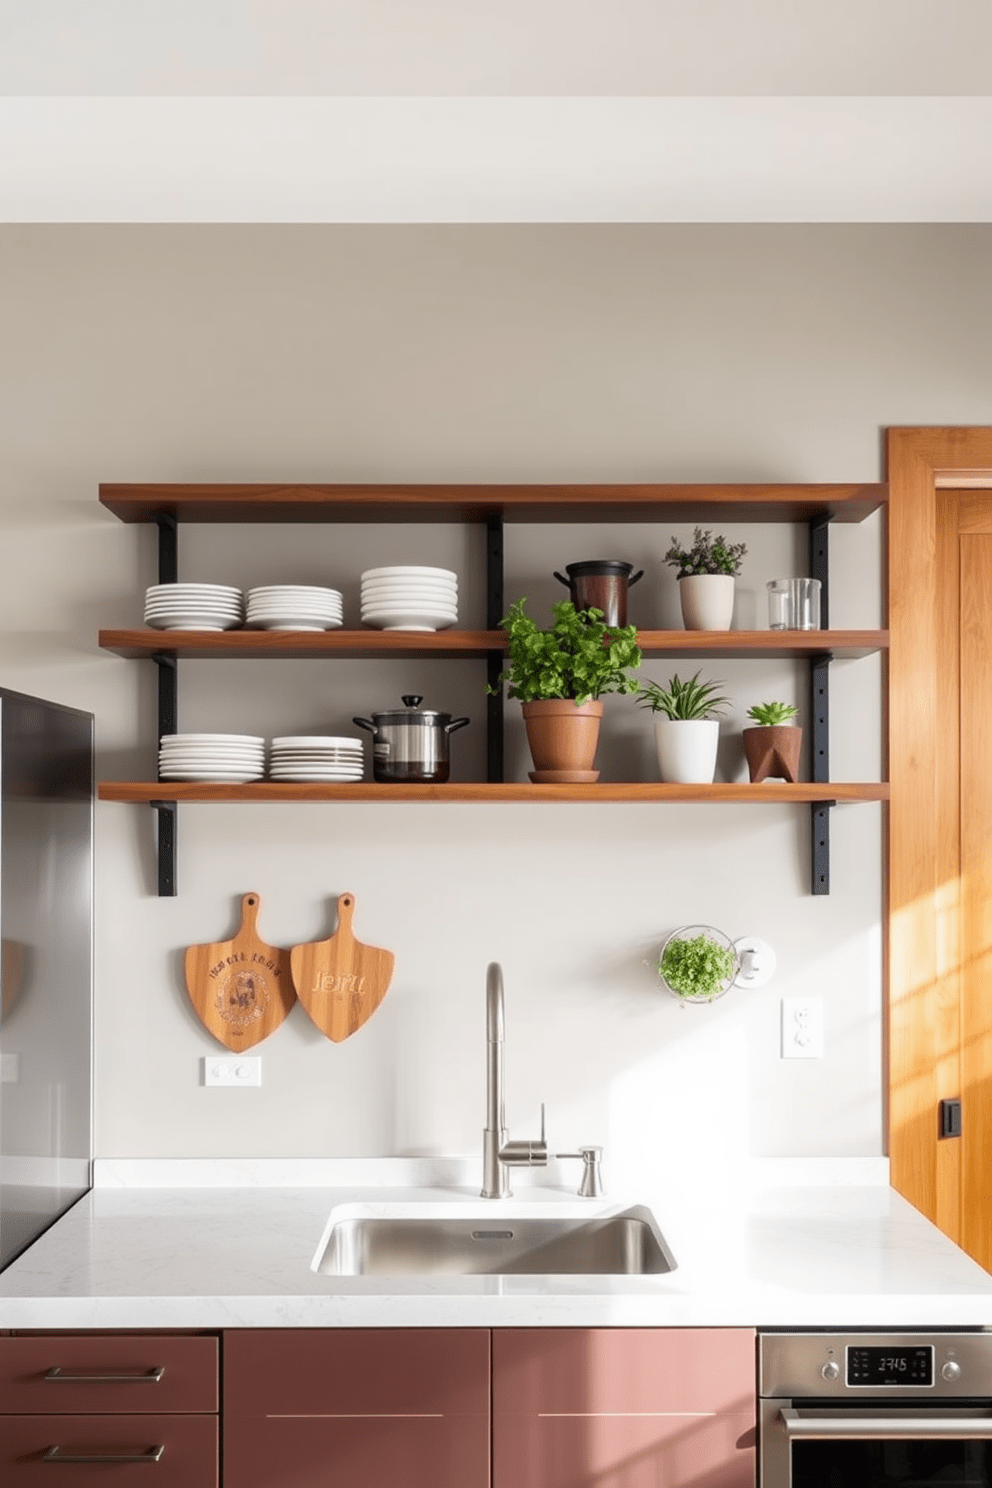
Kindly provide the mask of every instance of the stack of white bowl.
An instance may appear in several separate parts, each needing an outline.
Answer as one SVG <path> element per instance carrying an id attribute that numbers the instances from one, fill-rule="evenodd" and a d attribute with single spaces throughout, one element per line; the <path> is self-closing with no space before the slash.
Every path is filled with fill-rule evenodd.
<path id="1" fill-rule="evenodd" d="M 299 585 L 256 586 L 248 591 L 247 622 L 249 626 L 270 630 L 323 631 L 340 627 L 343 623 L 342 594 L 338 591 L 327 587 Z"/>
<path id="2" fill-rule="evenodd" d="M 362 620 L 365 625 L 386 630 L 434 631 L 452 626 L 457 622 L 457 573 L 446 569 L 424 566 L 388 566 L 368 570 L 361 574 L 361 598 Z"/>
<path id="3" fill-rule="evenodd" d="M 364 771 L 363 743 L 361 739 L 344 736 L 286 736 L 273 738 L 269 774 L 273 781 L 300 782 L 350 783 L 362 780 Z"/>
<path id="4" fill-rule="evenodd" d="M 159 755 L 159 774 L 162 779 L 182 781 L 205 781 L 221 783 L 243 783 L 263 779 L 265 767 L 265 737 L 232 734 L 178 733 L 161 736 Z"/>
<path id="5" fill-rule="evenodd" d="M 201 583 L 177 583 L 151 585 L 146 592 L 144 619 L 148 627 L 166 630 L 183 629 L 207 631 L 219 631 L 239 627 L 244 620 L 244 597 L 241 590 L 230 586 Z"/>

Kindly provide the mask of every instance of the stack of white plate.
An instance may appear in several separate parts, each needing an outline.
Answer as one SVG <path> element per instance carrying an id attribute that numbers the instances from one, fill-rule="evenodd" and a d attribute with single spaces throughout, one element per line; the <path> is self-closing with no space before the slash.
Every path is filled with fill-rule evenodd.
<path id="1" fill-rule="evenodd" d="M 392 566 L 367 570 L 361 576 L 362 623 L 373 628 L 430 631 L 446 628 L 457 623 L 457 574 L 444 568 L 420 566 Z"/>
<path id="2" fill-rule="evenodd" d="M 272 739 L 269 775 L 273 781 L 344 783 L 361 781 L 364 773 L 363 743 L 361 739 L 344 736 L 285 736 Z"/>
<path id="3" fill-rule="evenodd" d="M 270 630 L 323 631 L 340 627 L 343 622 L 342 594 L 334 589 L 317 586 L 293 585 L 255 587 L 248 591 L 247 622 L 249 626 Z"/>
<path id="4" fill-rule="evenodd" d="M 163 735 L 160 742 L 159 771 L 161 778 L 170 780 L 205 781 L 224 783 L 243 783 L 263 779 L 265 764 L 265 741 L 264 737 L 230 734 L 188 733 Z"/>
<path id="5" fill-rule="evenodd" d="M 230 586 L 200 583 L 167 583 L 150 586 L 146 592 L 144 619 L 148 627 L 166 630 L 181 629 L 219 631 L 241 626 L 244 618 L 244 597 L 241 590 Z"/>

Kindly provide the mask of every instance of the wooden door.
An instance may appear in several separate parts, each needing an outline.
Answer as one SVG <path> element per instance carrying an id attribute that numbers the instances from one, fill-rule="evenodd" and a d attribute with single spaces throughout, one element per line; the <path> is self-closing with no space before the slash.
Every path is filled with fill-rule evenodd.
<path id="1" fill-rule="evenodd" d="M 961 1147 L 960 1244 L 986 1268 L 992 1270 L 992 971 L 992 494 L 979 491 L 941 492 L 942 527 L 957 528 L 959 724 L 958 816 L 959 822 L 960 945 L 958 954 L 960 995 L 962 1128 Z M 953 569 L 953 554 L 946 553 L 946 562 Z M 948 812 L 953 812 L 955 803 L 947 801 Z"/>
<path id="2" fill-rule="evenodd" d="M 755 1475 L 755 1340 L 748 1329 L 533 1329 L 495 1329 L 493 1336 L 493 1488 L 705 1488 L 753 1488 Z"/>
<path id="3" fill-rule="evenodd" d="M 989 551 L 992 528 L 992 427 L 891 428 L 888 433 L 890 663 L 888 917 L 888 1140 L 893 1186 L 988 1268 L 992 1270 L 992 1197 L 986 1169 L 992 1148 L 992 990 L 989 959 L 992 878 L 986 856 L 991 825 L 984 741 L 992 729 L 992 701 L 986 652 L 992 635 L 992 612 Z M 964 1129 L 961 1138 L 940 1135 L 940 1101 L 961 1096 Z"/>

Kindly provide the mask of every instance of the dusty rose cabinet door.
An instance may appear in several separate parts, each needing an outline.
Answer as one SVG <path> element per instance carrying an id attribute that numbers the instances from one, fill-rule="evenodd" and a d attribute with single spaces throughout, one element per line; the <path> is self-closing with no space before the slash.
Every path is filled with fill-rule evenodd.
<path id="1" fill-rule="evenodd" d="M 495 1330 L 493 1337 L 493 1488 L 651 1488 L 755 1488 L 755 1333 L 746 1329 L 533 1329 Z"/>
<path id="2" fill-rule="evenodd" d="M 366 1329 L 235 1330 L 224 1334 L 224 1488 L 403 1488 L 490 1488 L 490 1336 L 488 1330 L 468 1329 Z"/>

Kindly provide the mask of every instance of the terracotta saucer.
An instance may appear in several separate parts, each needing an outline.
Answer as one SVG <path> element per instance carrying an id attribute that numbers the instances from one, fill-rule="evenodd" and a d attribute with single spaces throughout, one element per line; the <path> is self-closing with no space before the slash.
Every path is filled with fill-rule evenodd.
<path id="1" fill-rule="evenodd" d="M 581 783 L 593 783 L 598 780 L 600 772 L 596 770 L 537 770 L 529 772 L 529 779 L 535 783 L 562 783 L 566 784 Z"/>

